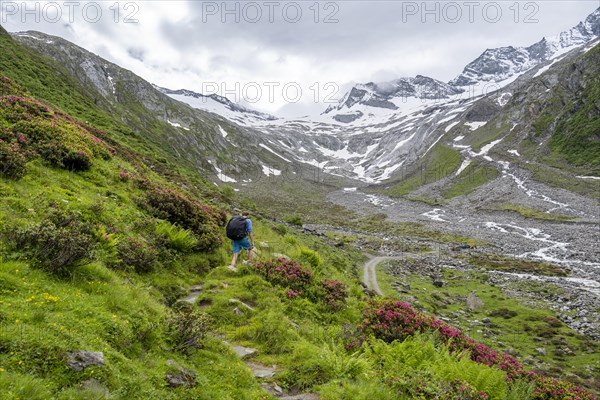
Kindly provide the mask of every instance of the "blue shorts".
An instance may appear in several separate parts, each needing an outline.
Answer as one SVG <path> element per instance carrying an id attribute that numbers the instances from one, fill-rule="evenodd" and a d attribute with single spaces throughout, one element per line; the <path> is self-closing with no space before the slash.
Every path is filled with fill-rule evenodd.
<path id="1" fill-rule="evenodd" d="M 251 249 L 251 244 L 247 237 L 243 237 L 245 238 L 238 240 L 234 240 L 232 241 L 233 253 L 235 254 L 240 253 L 241 249 L 247 250 L 247 251 Z"/>

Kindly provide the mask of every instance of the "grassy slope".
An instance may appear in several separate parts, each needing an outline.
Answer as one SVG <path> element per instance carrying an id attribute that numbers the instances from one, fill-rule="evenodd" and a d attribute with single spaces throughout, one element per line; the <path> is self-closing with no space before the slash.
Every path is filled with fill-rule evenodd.
<path id="1" fill-rule="evenodd" d="M 169 249 L 156 234 L 160 223 L 139 202 L 148 193 L 147 184 L 181 191 L 202 204 L 215 197 L 226 208 L 225 197 L 197 178 L 184 165 L 171 169 L 168 152 L 136 135 L 109 114 L 96 107 L 57 66 L 17 46 L 0 33 L 2 71 L 35 96 L 65 108 L 77 118 L 88 120 L 106 130 L 102 138 L 112 144 L 117 154 L 110 158 L 93 157 L 91 169 L 75 173 L 52 166 L 38 158 L 27 163 L 25 176 L 19 180 L 0 179 L 0 220 L 6 234 L 0 248 L 0 386 L 3 398 L 58 399 L 120 398 L 171 399 L 269 399 L 245 365 L 222 342 L 219 335 L 260 349 L 254 361 L 279 365 L 278 384 L 295 390 L 318 390 L 325 399 L 350 398 L 363 399 L 414 398 L 411 391 L 425 381 L 437 390 L 457 378 L 497 398 L 515 398 L 522 386 L 507 387 L 501 371 L 450 355 L 427 336 L 397 344 L 375 343 L 360 353 L 348 353 L 343 348 L 344 326 L 359 324 L 365 300 L 353 272 L 362 259 L 356 251 L 346 247 L 334 248 L 324 242 L 256 218 L 256 233 L 259 240 L 268 242 L 270 250 L 286 254 L 312 267 L 317 278 L 335 278 L 349 283 L 348 305 L 335 313 L 323 304 L 304 297 L 290 299 L 283 288 L 271 284 L 245 267 L 236 275 L 223 268 L 229 259 L 227 245 L 208 252 Z M 37 267 L 37 257 L 8 245 L 18 227 L 37 227 L 55 209 L 66 209 L 81 221 L 96 226 L 95 247 L 89 262 L 70 267 L 68 274 L 52 274 Z M 200 348 L 182 352 L 173 346 L 175 332 L 169 322 L 178 315 L 169 305 L 186 291 L 181 289 L 202 282 L 204 289 L 197 304 L 211 319 Z M 159 262 L 149 273 L 115 268 L 115 246 L 135 240 L 160 246 Z M 77 372 L 66 367 L 67 352 L 75 350 L 103 351 L 107 365 Z M 165 374 L 174 370 L 166 362 L 170 359 L 196 372 L 197 387 L 172 389 L 166 385 Z M 416 347 L 430 350 L 419 355 L 418 373 L 408 364 L 398 365 L 397 357 L 385 358 L 383 354 L 413 354 Z M 125 172 L 144 178 L 143 182 L 119 174 Z M 238 305 L 236 301 L 245 301 L 253 310 Z M 310 249 L 317 250 L 318 257 L 310 257 Z"/>
<path id="2" fill-rule="evenodd" d="M 393 197 L 399 197 L 404 196 L 424 185 L 437 181 L 448 176 L 457 169 L 461 161 L 460 153 L 458 151 L 442 145 L 436 145 L 420 162 L 417 170 L 409 176 L 405 177 L 399 182 L 386 191 L 386 194 Z"/>
<path id="3" fill-rule="evenodd" d="M 405 293 L 399 293 L 388 284 L 381 286 L 385 294 L 403 301 L 409 301 L 417 307 L 440 316 L 451 319 L 453 324 L 459 326 L 472 337 L 493 347 L 499 347 L 530 360 L 536 359 L 546 364 L 546 372 L 568 371 L 584 376 L 598 388 L 600 383 L 594 376 L 598 370 L 595 360 L 598 350 L 598 344 L 575 333 L 555 318 L 553 314 L 531 300 L 526 304 L 507 296 L 503 290 L 487 283 L 487 272 L 444 270 L 442 279 L 447 283 L 442 289 L 436 288 L 430 279 L 407 273 L 402 282 L 410 287 Z M 519 285 L 527 286 L 530 291 L 541 294 L 560 293 L 563 289 L 553 284 L 524 282 L 512 284 L 509 290 L 518 290 Z M 472 291 L 483 300 L 483 306 L 477 310 L 471 311 L 463 306 L 467 296 Z M 379 269 L 383 277 L 389 273 L 390 263 L 380 265 Z M 490 319 L 490 325 L 481 322 L 485 317 Z M 539 354 L 537 348 L 544 348 L 547 353 Z M 399 278 L 388 277 L 389 282 Z"/>

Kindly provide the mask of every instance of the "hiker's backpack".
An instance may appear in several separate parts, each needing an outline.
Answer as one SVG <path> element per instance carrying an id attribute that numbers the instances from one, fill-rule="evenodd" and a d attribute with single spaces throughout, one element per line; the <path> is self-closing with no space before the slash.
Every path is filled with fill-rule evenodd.
<path id="1" fill-rule="evenodd" d="M 226 228 L 226 234 L 229 239 L 234 240 L 238 240 L 242 239 L 247 236 L 246 223 L 246 218 L 239 216 L 234 216 L 228 221 Z"/>

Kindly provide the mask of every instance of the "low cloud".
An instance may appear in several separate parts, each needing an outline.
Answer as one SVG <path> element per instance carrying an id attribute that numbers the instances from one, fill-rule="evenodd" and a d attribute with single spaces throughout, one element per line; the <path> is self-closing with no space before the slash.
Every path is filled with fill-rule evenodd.
<path id="1" fill-rule="evenodd" d="M 78 11 L 70 16 L 63 12 L 59 21 L 42 14 L 43 1 L 39 21 L 15 8 L 23 3 L 2 1 L 2 25 L 10 31 L 35 30 L 63 37 L 161 86 L 199 91 L 209 83 L 215 83 L 229 92 L 254 84 L 279 83 L 272 97 L 266 89 L 259 101 L 250 103 L 262 111 L 290 113 L 294 106 L 300 111 L 327 107 L 321 103 L 325 97 L 332 98 L 325 86 L 334 82 L 340 89 L 350 82 L 384 81 L 420 74 L 447 81 L 459 74 L 464 66 L 488 48 L 512 45 L 527 45 L 576 25 L 599 5 L 594 1 L 494 2 L 408 2 L 404 1 L 264 2 L 149 1 L 122 3 L 117 11 L 111 2 L 81 2 Z M 281 90 L 285 85 L 302 87 L 302 99 L 292 103 Z M 102 6 L 102 18 L 93 22 L 81 13 L 87 4 L 90 16 L 95 7 Z"/>

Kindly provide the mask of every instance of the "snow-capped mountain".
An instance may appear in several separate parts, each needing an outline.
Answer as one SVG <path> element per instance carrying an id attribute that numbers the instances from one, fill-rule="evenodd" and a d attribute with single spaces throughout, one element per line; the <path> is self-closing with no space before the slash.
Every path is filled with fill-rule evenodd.
<path id="1" fill-rule="evenodd" d="M 445 102 L 497 90 L 511 83 L 519 76 L 537 66 L 560 57 L 571 50 L 597 39 L 600 35 L 600 7 L 583 21 L 571 29 L 555 36 L 544 38 L 529 47 L 515 47 L 511 46 L 485 50 L 477 59 L 467 65 L 459 76 L 447 83 L 431 78 L 418 75 L 414 78 L 403 78 L 389 82 L 360 84 L 354 86 L 337 105 L 329 106 L 322 115 L 329 116 L 331 122 L 349 123 L 354 122 L 367 122 L 369 118 L 392 114 L 415 104 L 414 99 L 419 99 L 422 103 Z"/>
<path id="2" fill-rule="evenodd" d="M 402 78 L 388 82 L 360 84 L 353 87 L 337 105 L 329 106 L 323 114 L 331 114 L 333 119 L 339 122 L 351 122 L 365 115 L 360 106 L 381 108 L 395 111 L 401 108 L 408 98 L 412 98 L 424 100 L 444 100 L 465 90 L 455 88 L 443 82 L 424 76 L 418 75 L 413 78 Z M 350 112 L 343 114 L 344 110 Z"/>
<path id="3" fill-rule="evenodd" d="M 177 153 L 197 164 L 199 170 L 214 170 L 222 182 L 245 184 L 261 176 L 298 175 L 315 177 L 323 174 L 370 183 L 392 181 L 419 167 L 422 159 L 439 153 L 442 146 L 446 149 L 465 149 L 462 171 L 477 157 L 486 160 L 488 148 L 477 148 L 478 143 L 494 143 L 494 149 L 502 147 L 502 143 L 496 141 L 519 125 L 530 124 L 540 110 L 536 107 L 518 110 L 515 115 L 500 119 L 498 115 L 522 100 L 526 94 L 521 88 L 529 82 L 534 82 L 571 62 L 598 43 L 598 23 L 599 9 L 576 27 L 553 38 L 547 38 L 527 48 L 506 48 L 487 51 L 470 65 L 469 74 L 474 78 L 504 79 L 489 93 L 474 93 L 462 87 L 422 76 L 398 79 L 390 82 L 355 85 L 340 102 L 321 114 L 295 119 L 278 118 L 243 107 L 221 96 L 200 94 L 189 90 L 171 90 L 154 86 L 134 74 L 104 60 L 65 40 L 36 32 L 13 33 L 14 39 L 60 62 L 77 78 L 100 94 L 98 101 L 106 100 L 109 108 L 130 102 L 140 103 L 146 112 L 165 124 L 166 137 Z M 257 176 L 250 178 L 240 177 L 241 165 L 254 167 Z M 127 109 L 124 119 L 133 123 L 144 119 L 133 116 L 140 108 Z M 544 95 L 557 81 L 549 80 L 541 87 L 531 86 Z M 518 132 L 527 135 L 530 129 L 519 127 Z M 519 150 L 517 143 L 510 150 Z M 510 64 L 505 72 L 503 63 Z"/>
<path id="4" fill-rule="evenodd" d="M 555 58 L 577 47 L 596 39 L 600 34 L 600 8 L 599 8 L 576 26 L 569 30 L 552 37 L 543 38 L 538 42 L 528 47 L 514 47 L 510 46 L 493 49 L 488 49 L 476 59 L 467 65 L 459 76 L 448 83 L 456 87 L 474 86 L 489 83 L 499 83 L 504 82 L 542 63 Z"/>
<path id="5" fill-rule="evenodd" d="M 277 119 L 275 116 L 265 113 L 257 111 L 233 102 L 227 98 L 216 94 L 206 95 L 185 89 L 174 90 L 153 85 L 156 89 L 174 99 L 186 103 L 195 108 L 216 113 L 243 125 L 253 122 L 270 121 Z"/>

